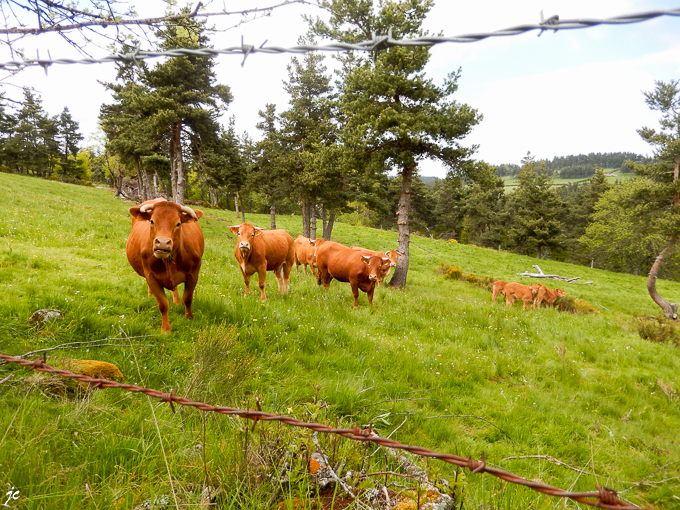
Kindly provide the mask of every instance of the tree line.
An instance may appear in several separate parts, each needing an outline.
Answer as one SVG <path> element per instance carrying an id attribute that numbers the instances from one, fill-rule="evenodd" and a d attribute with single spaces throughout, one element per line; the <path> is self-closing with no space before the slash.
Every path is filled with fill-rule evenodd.
<path id="1" fill-rule="evenodd" d="M 643 164 L 649 164 L 655 159 L 630 152 L 616 152 L 614 153 L 594 153 L 554 157 L 552 160 L 545 159 L 539 161 L 545 164 L 549 174 L 565 179 L 589 178 L 593 176 L 598 168 L 609 170 L 620 170 L 624 172 L 630 172 L 627 161 Z M 497 174 L 502 177 L 516 177 L 521 170 L 521 166 L 516 164 L 502 164 L 497 166 Z"/>
<path id="2" fill-rule="evenodd" d="M 228 85 L 217 83 L 213 56 L 176 56 L 156 64 L 118 62 L 116 81 L 102 84 L 111 94 L 111 101 L 101 106 L 99 119 L 103 135 L 102 144 L 77 152 L 77 127 L 66 110 L 57 118 L 29 113 L 40 109 L 40 100 L 29 90 L 13 115 L 2 101 L 0 155 L 4 168 L 29 174 L 109 181 L 121 192 L 124 179 L 135 179 L 141 201 L 161 194 L 183 205 L 185 200 L 234 209 L 245 219 L 245 211 L 268 212 L 274 229 L 277 213 L 301 213 L 303 236 L 330 238 L 337 219 L 397 231 L 401 257 L 390 285 L 405 285 L 411 232 L 492 248 L 640 274 L 650 268 L 665 240 L 673 240 L 673 214 L 657 222 L 639 220 L 651 207 L 641 190 L 650 182 L 667 183 L 672 171 L 675 138 L 672 112 L 677 111 L 676 82 L 665 84 L 664 100 L 649 104 L 669 119 L 659 132 L 645 128 L 639 133 L 657 149 L 654 162 L 629 153 L 579 155 L 538 162 L 529 155 L 516 168 L 494 167 L 474 159 L 474 150 L 461 142 L 483 117 L 477 110 L 454 99 L 461 70 L 451 73 L 442 84 L 436 84 L 423 72 L 430 55 L 427 47 L 397 47 L 368 54 L 349 52 L 335 56 L 335 72 L 328 72 L 324 55 L 312 53 L 290 59 L 285 87 L 290 103 L 281 111 L 269 103 L 260 111 L 259 140 L 235 132 L 233 118 L 224 120 L 233 97 Z M 329 19 L 307 17 L 308 30 L 299 43 L 325 38 L 351 43 L 391 30 L 395 38 L 425 36 L 422 24 L 433 0 L 387 0 L 374 6 L 371 0 L 321 0 Z M 182 16 L 155 30 L 158 49 L 209 47 L 204 23 Z M 595 164 L 594 173 L 583 182 L 558 188 L 552 182 L 559 171 Z M 419 161 L 436 158 L 449 170 L 446 178 L 424 183 L 419 176 Z M 633 183 L 609 184 L 602 169 L 620 164 L 640 175 Z M 511 170 L 520 183 L 509 192 L 501 178 Z M 675 264 L 665 264 L 662 275 L 672 271 Z M 648 205 L 632 208 L 632 199 Z M 673 252 L 663 258 L 672 262 Z M 31 125 L 32 135 L 23 134 Z"/>

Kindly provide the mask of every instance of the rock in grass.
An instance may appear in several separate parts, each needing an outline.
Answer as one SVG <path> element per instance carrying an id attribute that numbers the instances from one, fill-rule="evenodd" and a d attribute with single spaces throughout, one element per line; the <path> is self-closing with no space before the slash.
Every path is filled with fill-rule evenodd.
<path id="1" fill-rule="evenodd" d="M 28 321 L 34 324 L 42 326 L 51 322 L 55 320 L 61 319 L 65 316 L 60 310 L 52 309 L 42 309 L 36 311 L 29 317 Z"/>

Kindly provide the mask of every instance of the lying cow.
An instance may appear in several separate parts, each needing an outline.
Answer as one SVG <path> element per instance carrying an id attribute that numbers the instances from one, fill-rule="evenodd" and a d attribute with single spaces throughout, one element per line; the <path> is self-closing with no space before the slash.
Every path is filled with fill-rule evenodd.
<path id="1" fill-rule="evenodd" d="M 234 255 L 244 278 L 245 288 L 245 294 L 250 294 L 250 278 L 253 273 L 258 272 L 258 283 L 261 293 L 261 300 L 266 302 L 265 285 L 266 271 L 273 271 L 277 279 L 279 292 L 285 294 L 289 292 L 289 276 L 295 260 L 293 239 L 284 229 L 270 230 L 265 230 L 248 223 L 243 224 L 229 227 L 230 232 L 238 236 Z"/>
<path id="2" fill-rule="evenodd" d="M 307 274 L 307 266 L 309 265 L 313 275 L 316 275 L 315 267 L 312 263 L 312 258 L 314 253 L 316 241 L 300 235 L 294 241 L 296 271 L 298 271 L 300 265 L 303 265 L 304 273 Z"/>
<path id="3" fill-rule="evenodd" d="M 492 298 L 492 302 L 495 303 L 499 294 L 505 296 L 505 287 L 507 284 L 507 282 L 500 280 L 493 280 Z"/>
<path id="4" fill-rule="evenodd" d="M 129 263 L 138 274 L 145 277 L 150 292 L 155 296 L 162 318 L 162 333 L 171 333 L 171 328 L 168 316 L 169 304 L 164 289 L 173 291 L 173 302 L 178 303 L 177 285 L 184 283 L 183 301 L 185 306 L 185 317 L 193 318 L 191 306 L 201 264 L 201 260 L 204 250 L 204 238 L 197 220 L 203 216 L 203 212 L 162 199 L 143 202 L 140 206 L 128 208 L 132 219 L 132 230 L 127 242 L 126 252 Z"/>
<path id="5" fill-rule="evenodd" d="M 523 309 L 526 309 L 528 303 L 531 303 L 531 309 L 533 309 L 533 300 L 536 293 L 530 286 L 517 283 L 510 282 L 505 284 L 504 291 L 506 298 L 506 304 L 509 308 L 513 305 L 516 299 L 521 299 L 523 302 Z"/>
<path id="6" fill-rule="evenodd" d="M 391 250 L 383 252 L 379 252 L 367 249 L 357 246 L 351 246 L 350 248 L 357 251 L 363 255 L 383 257 L 388 257 L 390 260 L 390 265 L 382 265 L 383 268 L 378 276 L 377 285 L 380 286 L 385 278 L 389 275 L 391 268 L 396 266 L 397 259 L 403 256 L 403 254 L 395 250 Z"/>
<path id="7" fill-rule="evenodd" d="M 327 241 L 316 249 L 316 261 L 318 270 L 317 277 L 317 283 L 327 291 L 332 280 L 350 283 L 354 300 L 353 307 L 358 309 L 358 301 L 359 289 L 367 293 L 368 303 L 372 305 L 373 296 L 379 273 L 386 267 L 389 267 L 390 259 L 386 257 L 363 255 L 352 249 L 338 243 Z"/>
<path id="8" fill-rule="evenodd" d="M 564 297 L 565 293 L 563 289 L 547 289 L 544 285 L 540 284 L 535 284 L 531 285 L 532 289 L 536 292 L 534 299 L 534 306 L 539 307 L 544 300 L 552 309 L 556 299 Z"/>

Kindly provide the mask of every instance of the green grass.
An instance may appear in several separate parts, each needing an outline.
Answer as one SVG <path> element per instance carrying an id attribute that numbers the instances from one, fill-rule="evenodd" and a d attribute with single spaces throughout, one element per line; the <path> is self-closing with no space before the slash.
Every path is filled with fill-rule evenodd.
<path id="1" fill-rule="evenodd" d="M 606 180 L 611 184 L 633 179 L 636 177 L 636 173 L 622 172 L 617 169 L 605 169 L 605 173 L 612 173 L 616 175 L 612 176 L 607 176 Z M 576 183 L 583 183 L 588 182 L 591 178 L 555 178 L 553 181 L 553 186 L 563 186 Z M 513 190 L 519 185 L 519 180 L 514 176 L 503 177 L 506 191 Z"/>
<path id="2" fill-rule="evenodd" d="M 171 306 L 172 335 L 160 335 L 160 316 L 154 299 L 146 297 L 146 284 L 126 263 L 125 243 L 130 227 L 127 203 L 112 197 L 110 191 L 0 173 L 0 353 L 14 355 L 76 341 L 118 338 L 120 346 L 49 351 L 47 362 L 58 367 L 64 358 L 97 359 L 117 364 L 128 382 L 219 405 L 255 408 L 258 398 L 264 411 L 342 426 L 374 424 L 379 433 L 405 443 L 479 459 L 483 451 L 488 462 L 523 476 L 575 491 L 594 490 L 596 485 L 615 488 L 631 503 L 658 508 L 679 507 L 680 400 L 667 383 L 678 385 L 680 351 L 671 345 L 646 342 L 637 335 L 637 317 L 660 313 L 646 292 L 645 278 L 549 261 L 538 261 L 543 271 L 594 282 L 562 284 L 569 295 L 591 302 L 600 313 L 580 317 L 545 308 L 530 312 L 491 303 L 491 292 L 432 272 L 442 261 L 481 276 L 526 282 L 514 273 L 531 270 L 537 259 L 421 237 L 412 239 L 429 252 L 412 245 L 407 289 L 378 288 L 371 308 L 362 292 L 354 311 L 349 286 L 334 281 L 326 294 L 311 275 L 292 271 L 290 296 L 278 295 L 274 275 L 267 274 L 267 303 L 260 303 L 258 292 L 243 297 L 243 281 L 233 257 L 235 238 L 226 227 L 239 222 L 231 211 L 207 210 L 200 222 L 207 244 L 193 307 L 195 319 L 185 320 L 182 306 Z M 314 448 L 309 432 L 269 423 L 252 423 L 186 408 L 172 413 L 168 405 L 119 390 L 49 392 L 26 367 L 0 365 L 0 396 L 0 483 L 20 490 L 15 508 L 127 509 L 165 495 L 174 509 L 173 488 L 180 504 L 197 504 L 204 485 L 222 488 L 221 508 L 265 508 L 275 486 L 277 463 L 291 452 L 295 474 L 304 469 L 305 452 Z M 565 502 L 490 477 L 465 473 L 464 508 L 565 508 Z M 390 460 L 346 439 L 318 437 L 325 452 L 356 472 L 367 461 L 371 471 L 388 470 Z M 384 249 L 396 247 L 397 233 L 337 224 L 332 235 L 337 242 Z M 59 308 L 66 317 L 43 328 L 31 327 L 26 320 L 38 308 Z M 307 493 L 308 480 L 299 474 L 285 492 L 288 504 Z M 435 460 L 420 464 L 452 482 L 457 469 Z M 302 232 L 299 216 L 279 216 L 276 223 L 295 237 Z M 659 280 L 656 288 L 671 301 L 680 291 L 679 283 Z M 267 227 L 269 216 L 249 214 L 248 221 Z M 547 461 L 550 456 L 580 471 Z M 400 479 L 399 485 L 413 488 L 413 481 Z"/>

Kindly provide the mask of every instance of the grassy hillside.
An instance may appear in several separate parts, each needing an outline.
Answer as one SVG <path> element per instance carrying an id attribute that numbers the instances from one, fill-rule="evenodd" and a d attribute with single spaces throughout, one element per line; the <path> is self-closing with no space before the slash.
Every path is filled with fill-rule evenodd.
<path id="1" fill-rule="evenodd" d="M 243 282 L 233 256 L 235 238 L 226 227 L 239 222 L 230 211 L 206 210 L 200 222 L 206 238 L 206 250 L 193 307 L 195 319 L 185 320 L 182 306 L 171 306 L 172 335 L 160 335 L 160 315 L 154 298 L 146 298 L 146 283 L 126 263 L 125 244 L 130 227 L 127 204 L 107 191 L 0 173 L 0 353 L 15 355 L 62 344 L 116 338 L 105 345 L 47 351 L 47 363 L 68 367 L 68 358 L 101 360 L 118 365 L 127 382 L 218 405 L 254 408 L 258 398 L 264 411 L 342 426 L 373 424 L 380 434 L 405 443 L 479 459 L 529 478 L 574 491 L 594 490 L 596 485 L 614 488 L 630 503 L 655 508 L 677 508 L 680 504 L 680 400 L 677 393 L 680 352 L 674 345 L 646 342 L 636 333 L 639 317 L 659 314 L 647 294 L 644 278 L 548 261 L 538 263 L 544 271 L 594 282 L 562 284 L 568 295 L 589 301 L 600 313 L 577 316 L 548 309 L 530 311 L 494 304 L 488 291 L 432 272 L 442 262 L 482 276 L 521 281 L 514 273 L 531 270 L 537 259 L 415 236 L 406 290 L 378 289 L 371 309 L 363 292 L 354 311 L 349 285 L 334 281 L 326 295 L 310 274 L 292 272 L 290 296 L 277 295 L 275 277 L 267 275 L 268 302 L 260 303 L 258 291 L 243 297 Z M 281 485 L 288 505 L 308 493 L 307 478 L 299 472 L 316 443 L 346 471 L 388 472 L 399 468 L 387 455 L 343 439 L 329 438 L 275 424 L 249 422 L 182 408 L 174 415 L 168 405 L 117 389 L 86 391 L 8 364 L 0 366 L 0 482 L 18 492 L 10 508 L 127 509 L 165 498 L 169 506 L 198 504 L 203 487 L 221 488 L 220 508 L 264 508 Z M 559 500 L 482 475 L 461 474 L 452 466 L 434 460 L 418 462 L 432 475 L 458 481 L 455 494 L 463 508 L 577 508 L 577 504 Z M 397 233 L 337 224 L 332 239 L 378 249 L 396 247 Z M 38 329 L 26 321 L 40 307 L 63 310 L 65 318 Z M 279 216 L 276 223 L 295 237 L 302 231 L 300 217 Z M 680 293 L 679 283 L 659 280 L 656 288 L 671 301 Z M 414 480 L 397 476 L 388 480 L 396 491 L 416 490 Z M 294 467 L 289 481 L 277 483 L 278 466 L 290 461 Z M 267 227 L 268 216 L 249 215 L 248 221 Z M 306 499 L 295 508 L 316 508 Z"/>
<path id="2" fill-rule="evenodd" d="M 611 184 L 615 184 L 613 183 L 634 179 L 637 174 L 630 172 L 622 172 L 618 169 L 604 169 L 606 174 L 616 174 L 614 175 L 608 175 L 605 179 Z M 591 178 L 578 178 L 574 179 L 564 178 L 555 178 L 553 182 L 553 186 L 562 186 L 577 183 L 587 182 Z M 506 190 L 512 190 L 519 185 L 519 180 L 514 176 L 507 176 L 503 178 Z"/>

